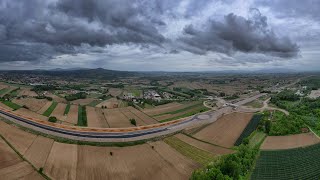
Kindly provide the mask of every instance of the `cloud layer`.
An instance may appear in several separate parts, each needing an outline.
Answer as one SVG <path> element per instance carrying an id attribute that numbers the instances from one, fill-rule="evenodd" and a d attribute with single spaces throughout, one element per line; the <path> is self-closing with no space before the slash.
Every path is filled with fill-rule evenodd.
<path id="1" fill-rule="evenodd" d="M 280 33 L 276 26 L 271 26 L 268 17 L 259 11 L 259 7 L 272 10 L 283 7 L 281 3 L 264 1 L 257 1 L 235 11 L 231 8 L 225 11 L 219 10 L 247 3 L 234 1 L 227 2 L 223 1 L 195 0 L 184 1 L 156 0 L 32 0 L 25 1 L 16 0 L 1 0 L 0 5 L 0 62 L 26 61 L 36 63 L 50 61 L 60 56 L 84 54 L 94 54 L 97 58 L 101 51 L 100 63 L 105 56 L 106 65 L 110 57 L 105 55 L 112 50 L 112 46 L 123 46 L 140 48 L 140 57 L 144 58 L 151 51 L 157 54 L 173 54 L 177 57 L 186 53 L 193 57 L 217 57 L 236 58 L 238 53 L 255 55 L 259 54 L 270 58 L 261 59 L 261 62 L 267 62 L 271 59 L 277 60 L 294 58 L 298 57 L 300 50 L 297 42 L 289 36 Z M 299 7 L 295 15 L 306 13 Z M 291 4 L 290 8 L 295 8 L 295 3 Z M 311 14 L 311 18 L 317 15 Z"/>

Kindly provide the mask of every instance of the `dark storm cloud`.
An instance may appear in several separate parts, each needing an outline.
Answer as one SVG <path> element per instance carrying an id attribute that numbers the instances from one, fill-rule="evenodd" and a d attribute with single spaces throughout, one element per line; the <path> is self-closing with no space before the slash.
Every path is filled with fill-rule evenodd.
<path id="1" fill-rule="evenodd" d="M 204 54 L 209 51 L 225 53 L 226 54 L 231 54 L 235 51 L 247 52 L 254 52 L 270 54 L 274 56 L 287 58 L 288 57 L 293 57 L 297 55 L 299 50 L 298 46 L 287 37 L 278 37 L 268 26 L 266 17 L 261 15 L 257 9 L 251 9 L 251 17 L 248 19 L 231 13 L 225 16 L 223 22 L 219 22 L 214 20 L 209 20 L 206 24 L 207 26 L 201 31 L 202 27 L 195 27 L 192 25 L 187 26 L 184 30 L 185 35 L 179 39 L 187 45 L 182 48 L 194 53 Z"/>
<path id="2" fill-rule="evenodd" d="M 81 47 L 89 43 L 87 50 L 94 46 L 103 47 L 107 45 L 132 44 L 143 47 L 156 46 L 160 48 L 165 48 L 170 52 L 178 53 L 184 50 L 198 54 L 204 54 L 209 51 L 225 53 L 231 55 L 234 51 L 266 53 L 281 57 L 294 57 L 298 51 L 298 46 L 287 38 L 277 37 L 268 27 L 265 17 L 259 14 L 252 19 L 248 20 L 233 14 L 226 15 L 224 22 L 220 22 L 213 19 L 207 23 L 204 29 L 190 25 L 184 29 L 185 36 L 181 37 L 179 42 L 175 41 L 176 37 L 165 37 L 168 21 L 183 21 L 200 14 L 210 1 L 202 0 L 192 0 L 186 8 L 186 12 L 182 16 L 176 11 L 182 1 L 162 0 L 0 0 L 0 61 L 35 61 L 48 59 L 54 56 L 64 54 L 75 54 L 80 51 L 86 53 Z M 184 33 L 179 30 L 180 34 Z"/>

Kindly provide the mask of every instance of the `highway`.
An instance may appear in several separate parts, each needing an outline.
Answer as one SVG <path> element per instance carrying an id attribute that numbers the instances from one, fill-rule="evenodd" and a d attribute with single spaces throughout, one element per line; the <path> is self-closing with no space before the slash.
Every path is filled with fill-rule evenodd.
<path id="1" fill-rule="evenodd" d="M 209 111 L 186 118 L 178 120 L 146 126 L 142 126 L 134 128 L 99 128 L 77 127 L 58 124 L 52 123 L 46 121 L 38 120 L 26 117 L 16 114 L 12 111 L 0 108 L 0 115 L 6 119 L 25 127 L 48 134 L 64 138 L 75 140 L 97 142 L 124 142 L 148 139 L 169 134 L 174 133 L 181 130 L 194 125 L 198 124 L 214 122 L 216 120 L 221 116 L 232 111 L 232 107 L 224 107 L 215 111 Z M 245 99 L 245 100 L 238 102 L 237 105 L 245 104 L 249 100 Z M 264 94 L 260 94 L 247 99 L 254 99 L 258 98 Z"/>

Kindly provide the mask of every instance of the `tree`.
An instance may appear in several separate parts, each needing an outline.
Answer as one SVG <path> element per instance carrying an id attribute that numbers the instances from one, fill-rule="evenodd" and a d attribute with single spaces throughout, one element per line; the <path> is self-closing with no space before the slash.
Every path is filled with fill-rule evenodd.
<path id="1" fill-rule="evenodd" d="M 271 127 L 271 121 L 270 120 L 266 120 L 265 123 L 265 130 L 267 134 L 269 134 Z"/>
<path id="2" fill-rule="evenodd" d="M 53 116 L 49 117 L 49 122 L 53 122 L 53 123 L 57 122 L 57 118 Z"/>

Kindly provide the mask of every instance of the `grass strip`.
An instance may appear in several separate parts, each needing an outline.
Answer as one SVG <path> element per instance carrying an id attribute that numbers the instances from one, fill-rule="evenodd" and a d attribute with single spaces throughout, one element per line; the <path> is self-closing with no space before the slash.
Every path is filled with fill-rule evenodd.
<path id="1" fill-rule="evenodd" d="M 202 103 L 203 102 L 192 105 L 188 106 L 184 108 L 169 112 L 167 112 L 155 115 L 152 117 L 155 117 L 168 114 L 175 114 L 183 112 L 191 109 L 198 106 L 204 104 Z"/>
<path id="2" fill-rule="evenodd" d="M 14 110 L 17 110 L 21 108 L 21 106 L 10 101 L 1 101 L 2 103 L 11 108 Z"/>
<path id="3" fill-rule="evenodd" d="M 211 162 L 214 157 L 213 155 L 208 152 L 197 148 L 173 136 L 165 139 L 164 140 L 166 143 L 183 155 L 199 163 L 204 166 Z"/>
<path id="4" fill-rule="evenodd" d="M 87 119 L 86 110 L 86 106 L 80 106 L 79 104 L 78 109 L 78 121 L 77 125 L 80 126 L 85 126 L 86 128 L 87 124 Z"/>
<path id="5" fill-rule="evenodd" d="M 4 88 L 0 90 L 0 95 L 6 94 L 7 93 L 9 89 L 8 88 Z"/>
<path id="6" fill-rule="evenodd" d="M 53 101 L 51 105 L 43 114 L 44 116 L 49 117 L 52 113 L 58 104 L 57 102 Z"/>
<path id="7" fill-rule="evenodd" d="M 170 118 L 159 121 L 159 122 L 163 123 L 161 122 L 166 122 L 178 119 L 187 117 L 203 112 L 210 110 L 210 109 L 206 107 L 202 107 L 194 111 L 183 114 L 184 115 L 177 116 Z"/>
<path id="8" fill-rule="evenodd" d="M 68 103 L 65 109 L 64 114 L 65 115 L 67 115 L 69 113 L 71 105 L 69 104 L 71 103 Z"/>

